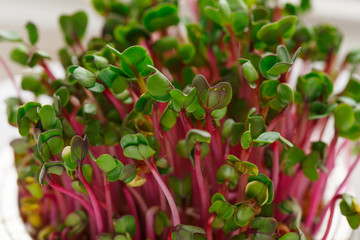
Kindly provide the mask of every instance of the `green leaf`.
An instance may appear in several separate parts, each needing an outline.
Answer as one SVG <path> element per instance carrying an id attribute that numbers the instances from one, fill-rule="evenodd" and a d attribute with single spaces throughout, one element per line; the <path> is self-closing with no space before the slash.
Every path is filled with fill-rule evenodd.
<path id="1" fill-rule="evenodd" d="M 28 32 L 29 39 L 31 44 L 34 45 L 37 43 L 38 39 L 38 33 L 36 25 L 31 22 L 29 22 L 26 24 L 26 28 Z"/>
<path id="2" fill-rule="evenodd" d="M 125 182 L 123 183 L 128 183 L 132 181 L 136 176 L 136 166 L 133 164 L 128 164 L 126 165 L 125 165 L 123 170 L 118 180 Z"/>
<path id="3" fill-rule="evenodd" d="M 135 176 L 129 174 L 133 174 L 135 173 L 128 171 L 131 169 L 124 169 L 124 166 L 119 160 L 115 159 L 114 162 L 115 162 L 115 166 L 112 170 L 108 171 L 106 171 L 107 173 L 107 178 L 110 182 L 114 182 L 118 180 L 122 180 L 123 182 L 127 183 L 131 181 L 135 178 Z M 112 166 L 108 166 L 108 169 L 112 168 L 110 167 Z M 124 170 L 126 170 L 126 173 L 124 173 Z M 135 174 L 136 176 L 136 171 Z M 131 177 L 131 180 L 130 179 Z"/>
<path id="4" fill-rule="evenodd" d="M 318 179 L 319 175 L 317 169 L 317 167 L 319 163 L 319 153 L 317 152 L 313 152 L 306 156 L 305 158 L 301 164 L 301 167 L 306 177 L 312 181 L 316 181 Z"/>
<path id="5" fill-rule="evenodd" d="M 190 225 L 186 225 L 180 224 L 176 226 L 175 227 L 171 235 L 172 239 L 177 240 L 181 240 L 185 239 L 190 240 L 195 240 L 195 236 L 199 234 L 205 234 L 205 232 L 202 228 Z"/>
<path id="6" fill-rule="evenodd" d="M 252 228 L 257 229 L 257 232 L 263 234 L 272 235 L 276 230 L 278 225 L 277 221 L 273 218 L 269 217 L 256 217 L 251 223 Z"/>
<path id="7" fill-rule="evenodd" d="M 271 180 L 265 175 L 260 173 L 255 176 L 249 176 L 248 180 L 248 184 L 246 188 L 246 194 L 247 198 L 253 199 L 257 200 L 257 201 L 260 206 L 266 203 L 266 204 L 270 204 L 273 200 L 274 196 L 273 195 L 273 184 Z"/>
<path id="8" fill-rule="evenodd" d="M 27 65 L 29 57 L 29 52 L 25 45 L 19 45 L 11 51 L 10 57 L 13 61 L 18 63 L 22 65 Z"/>
<path id="9" fill-rule="evenodd" d="M 194 79 L 192 85 L 196 89 L 198 100 L 201 106 L 206 109 L 213 110 L 220 109 L 226 107 L 230 103 L 232 96 L 232 88 L 230 84 L 226 82 L 221 82 L 211 87 L 209 86 L 207 81 L 203 75 L 197 75 Z"/>
<path id="10" fill-rule="evenodd" d="M 65 40 L 68 45 L 74 45 L 74 44 L 79 42 L 83 37 L 85 33 L 87 25 L 87 21 L 88 21 L 86 13 L 82 11 L 78 11 L 80 12 L 77 12 L 72 15 L 62 15 L 59 20 L 62 32 L 63 32 Z"/>
<path id="11" fill-rule="evenodd" d="M 0 30 L 0 41 L 18 42 L 22 41 L 21 37 L 15 32 L 7 30 Z"/>
<path id="12" fill-rule="evenodd" d="M 115 160 L 111 155 L 107 154 L 103 154 L 97 158 L 96 161 L 96 162 L 100 169 L 106 172 L 109 172 L 115 168 L 116 168 L 116 164 Z"/>
<path id="13" fill-rule="evenodd" d="M 222 184 L 225 183 L 226 180 L 228 180 L 230 184 L 230 189 L 234 189 L 237 186 L 239 177 L 237 173 L 233 167 L 226 164 L 222 164 L 218 169 L 216 173 L 216 180 L 218 184 Z"/>
<path id="14" fill-rule="evenodd" d="M 120 143 L 124 151 L 125 152 L 123 152 L 126 157 L 128 157 L 139 160 L 143 160 L 148 158 L 155 154 L 155 151 L 150 147 L 148 142 L 145 137 L 141 134 L 137 133 L 139 134 L 129 134 L 122 137 Z"/>
<path id="15" fill-rule="evenodd" d="M 289 232 L 287 233 L 280 238 L 278 239 L 281 240 L 297 240 L 299 239 L 299 235 L 297 233 L 293 232 Z"/>
<path id="16" fill-rule="evenodd" d="M 234 32 L 238 35 L 242 34 L 244 30 L 248 27 L 250 21 L 249 18 L 248 13 L 245 11 L 236 11 L 231 14 L 231 25 Z"/>
<path id="17" fill-rule="evenodd" d="M 251 136 L 251 132 L 250 131 L 246 131 L 242 134 L 241 141 L 241 145 L 243 149 L 248 149 L 250 146 L 253 140 Z"/>
<path id="18" fill-rule="evenodd" d="M 151 96 L 157 101 L 162 102 L 166 102 L 170 100 L 170 91 L 173 87 L 170 81 L 165 76 L 152 66 L 147 66 L 149 67 L 155 71 L 155 73 L 148 77 L 148 78 L 146 82 L 146 87 Z"/>
<path id="19" fill-rule="evenodd" d="M 114 222 L 114 228 L 116 233 L 119 234 L 124 234 L 129 233 L 132 237 L 135 235 L 136 229 L 136 223 L 135 218 L 131 215 L 125 215 L 120 218 L 116 219 Z"/>
<path id="20" fill-rule="evenodd" d="M 267 44 L 272 45 L 277 43 L 279 39 L 290 39 L 293 34 L 295 30 L 295 25 L 297 21 L 297 17 L 295 16 L 286 16 L 276 22 L 265 24 L 257 33 L 257 38 L 258 38 L 263 41 Z"/>
<path id="21" fill-rule="evenodd" d="M 84 161 L 88 154 L 89 150 L 89 145 L 88 140 L 86 136 L 82 139 L 80 136 L 76 135 L 71 140 L 70 147 L 71 145 L 71 157 L 72 161 L 77 162 L 81 161 L 80 162 Z"/>
<path id="22" fill-rule="evenodd" d="M 282 160 L 281 164 L 284 166 L 284 173 L 288 175 L 293 176 L 295 172 L 295 168 L 296 164 L 301 163 L 305 157 L 305 154 L 303 150 L 299 148 L 295 147 L 283 151 Z"/>
<path id="23" fill-rule="evenodd" d="M 54 161 L 50 162 L 47 162 L 42 165 L 39 175 L 39 177 L 38 179 L 40 184 L 43 184 L 45 178 L 48 173 L 50 173 L 58 175 L 62 175 L 64 167 L 63 163 L 60 161 Z"/>
<path id="24" fill-rule="evenodd" d="M 249 84 L 251 88 L 256 88 L 257 85 L 256 82 L 258 80 L 259 76 L 255 68 L 250 61 L 251 60 L 244 59 L 240 59 L 238 60 L 242 65 L 243 73 L 245 78 Z"/>
<path id="25" fill-rule="evenodd" d="M 192 129 L 186 134 L 185 143 L 185 150 L 190 159 L 191 158 L 192 150 L 193 149 L 196 142 L 201 143 L 210 143 L 211 137 L 211 135 L 206 131 L 201 130 L 197 129 Z"/>
<path id="26" fill-rule="evenodd" d="M 235 214 L 235 218 L 234 219 L 236 224 L 241 227 L 244 227 L 249 224 L 250 220 L 255 216 L 255 214 L 252 209 L 248 206 L 244 205 L 241 205 L 237 210 Z"/>
<path id="27" fill-rule="evenodd" d="M 335 124 L 335 128 L 341 131 L 345 131 L 351 128 L 353 125 L 355 121 L 355 116 L 352 107 L 344 103 L 340 103 L 334 110 Z"/>
<path id="28" fill-rule="evenodd" d="M 176 25 L 179 21 L 178 14 L 176 5 L 175 4 L 167 3 L 161 3 L 159 4 L 146 10 L 144 13 L 142 21 L 145 28 L 152 32 L 162 29 L 169 27 L 167 26 Z"/>
<path id="29" fill-rule="evenodd" d="M 49 130 L 54 128 L 56 124 L 56 115 L 54 110 L 52 106 L 48 105 L 43 105 L 39 111 L 39 115 L 41 122 L 42 125 L 45 130 Z"/>
<path id="30" fill-rule="evenodd" d="M 155 232 L 157 236 L 160 236 L 163 232 L 165 228 L 169 227 L 169 220 L 165 212 L 161 210 L 155 215 Z"/>
<path id="31" fill-rule="evenodd" d="M 261 103 L 264 107 L 265 106 L 273 99 L 277 96 L 277 88 L 279 84 L 280 83 L 276 80 L 265 80 L 260 86 L 259 92 Z"/>
<path id="32" fill-rule="evenodd" d="M 177 117 L 177 113 L 175 112 L 169 107 L 171 105 L 168 105 L 168 106 L 164 111 L 162 115 L 160 120 L 160 124 L 165 131 L 168 131 L 172 129 L 172 128 L 176 123 Z"/>
<path id="33" fill-rule="evenodd" d="M 94 74 L 86 69 L 79 66 L 72 66 L 68 68 L 69 71 L 76 80 L 83 86 L 87 88 L 90 88 L 94 86 L 96 81 L 96 78 Z"/>

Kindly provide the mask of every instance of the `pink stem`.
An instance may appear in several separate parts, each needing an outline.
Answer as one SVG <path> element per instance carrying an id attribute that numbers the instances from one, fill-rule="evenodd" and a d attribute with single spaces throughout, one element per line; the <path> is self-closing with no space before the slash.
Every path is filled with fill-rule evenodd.
<path id="1" fill-rule="evenodd" d="M 147 210 L 146 215 L 146 235 L 147 239 L 153 240 L 157 239 L 156 238 L 154 230 L 154 220 L 155 214 L 161 209 L 157 206 L 154 206 Z"/>
<path id="2" fill-rule="evenodd" d="M 336 195 L 331 201 L 331 207 L 329 219 L 328 224 L 326 230 L 322 239 L 325 240 L 326 240 L 328 235 L 330 231 L 333 218 L 335 208 L 335 204 L 336 200 L 340 199 L 342 196 L 340 195 Z"/>
<path id="3" fill-rule="evenodd" d="M 274 194 L 276 195 L 277 188 L 279 180 L 279 150 L 278 143 L 276 140 L 273 144 L 273 161 L 272 176 L 274 187 Z"/>
<path id="4" fill-rule="evenodd" d="M 209 196 L 206 190 L 207 189 L 205 184 L 201 169 L 201 149 L 199 144 L 197 143 L 196 142 L 195 149 L 195 167 L 196 177 L 198 184 L 200 194 L 201 202 L 201 210 L 202 208 L 200 222 L 204 222 L 204 219 L 206 219 L 206 216 L 208 212 L 209 207 L 208 204 L 209 203 L 208 196 Z"/>
<path id="5" fill-rule="evenodd" d="M 78 164 L 77 174 L 79 179 L 84 186 L 86 190 L 88 193 L 91 203 L 93 207 L 96 220 L 98 233 L 102 233 L 104 230 L 104 225 L 100 207 L 97 199 L 91 187 L 84 177 L 82 172 L 81 165 L 82 164 Z"/>
<path id="6" fill-rule="evenodd" d="M 133 215 L 135 219 L 136 223 L 136 229 L 137 229 L 135 233 L 134 240 L 140 240 L 141 231 L 139 219 L 135 203 L 133 198 L 129 190 L 125 185 L 124 187 L 122 187 L 123 192 L 129 207 L 131 215 Z"/>
<path id="7" fill-rule="evenodd" d="M 53 182 L 52 181 L 49 177 L 46 177 L 46 181 L 51 187 L 60 192 L 78 201 L 89 213 L 91 215 L 95 216 L 94 211 L 90 204 L 78 195 L 71 191 L 67 189 L 66 189 L 59 185 Z"/>
<path id="8" fill-rule="evenodd" d="M 151 172 L 159 185 L 159 186 L 163 192 L 169 204 L 170 209 L 172 214 L 173 222 L 173 226 L 176 226 L 180 224 L 180 217 L 178 212 L 177 207 L 173 198 L 170 192 L 157 171 L 152 165 L 147 158 L 146 160 L 145 158 L 145 162 L 151 171 Z"/>
<path id="9" fill-rule="evenodd" d="M 114 106 L 117 110 L 122 119 L 124 119 L 126 115 L 126 114 L 118 99 L 116 99 L 114 95 L 110 92 L 108 88 L 106 88 L 104 92 L 104 93 Z"/>
<path id="10" fill-rule="evenodd" d="M 107 214 L 108 228 L 108 232 L 113 232 L 113 206 L 111 196 L 110 187 L 109 182 L 106 177 L 106 174 L 104 174 L 104 183 L 105 195 L 105 199 L 107 207 L 106 206 Z"/>
<path id="11" fill-rule="evenodd" d="M 313 195 L 311 201 L 310 210 L 309 208 L 308 214 L 305 221 L 305 228 L 309 230 L 310 230 L 317 212 L 319 203 L 325 187 L 327 181 L 327 177 L 328 177 L 325 173 L 321 172 L 320 175 L 319 179 L 315 184 L 313 191 Z M 335 156 L 334 157 L 335 149 L 337 141 L 337 136 L 335 135 L 330 145 L 328 153 L 328 158 L 326 164 L 330 174 L 331 171 L 334 164 L 333 164 Z"/>
<path id="12" fill-rule="evenodd" d="M 44 69 L 45 72 L 53 82 L 54 80 L 55 82 L 56 78 L 51 71 L 47 65 L 44 61 L 41 61 L 40 64 Z"/>
<path id="13" fill-rule="evenodd" d="M 334 195 L 334 197 L 338 195 L 339 195 L 340 192 L 347 183 L 352 173 L 356 167 L 360 160 L 360 154 L 359 154 L 356 159 L 350 167 L 347 175 L 337 189 Z M 317 232 L 321 226 L 321 225 L 328 210 L 331 206 L 331 202 L 329 202 L 325 207 L 322 212 L 322 214 L 320 220 L 314 229 L 313 233 L 317 233 Z"/>

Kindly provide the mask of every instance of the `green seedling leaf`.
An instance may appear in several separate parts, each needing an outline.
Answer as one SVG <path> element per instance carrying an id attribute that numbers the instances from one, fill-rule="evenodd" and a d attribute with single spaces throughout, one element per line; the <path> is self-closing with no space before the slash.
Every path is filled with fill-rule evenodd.
<path id="1" fill-rule="evenodd" d="M 165 131 L 168 131 L 172 129 L 172 128 L 176 123 L 177 117 L 177 113 L 170 108 L 170 105 L 168 105 L 168 106 L 163 113 L 160 120 L 160 124 Z"/>
<path id="2" fill-rule="evenodd" d="M 249 25 L 250 21 L 249 22 L 249 17 L 247 11 L 246 11 L 238 10 L 240 11 L 233 12 L 231 15 L 231 26 L 233 30 L 236 35 L 241 35 L 244 31 Z"/>
<path id="3" fill-rule="evenodd" d="M 301 77 L 299 77 L 296 88 L 302 94 L 304 99 L 309 102 L 310 102 L 314 101 L 318 99 L 327 100 L 328 96 L 332 93 L 333 89 L 333 85 L 332 83 L 326 74 L 317 71 L 313 71 Z"/>
<path id="4" fill-rule="evenodd" d="M 343 194 L 342 196 L 342 200 L 340 204 L 340 209 L 342 214 L 346 217 L 349 224 L 352 229 L 356 229 L 359 227 L 360 223 L 360 213 L 359 209 L 360 209 L 359 205 L 356 199 L 353 197 L 347 194 Z"/>
<path id="5" fill-rule="evenodd" d="M 257 87 L 257 83 L 256 82 L 259 78 L 259 76 L 256 69 L 255 68 L 252 64 L 250 60 L 244 59 L 239 59 L 239 61 L 242 66 L 244 76 L 251 88 L 253 88 L 253 89 Z"/>
<path id="6" fill-rule="evenodd" d="M 76 170 L 78 163 L 76 161 L 72 161 L 71 156 L 71 148 L 70 146 L 66 146 L 62 151 L 62 159 L 64 162 L 65 169 L 69 172 L 72 172 Z"/>
<path id="7" fill-rule="evenodd" d="M 250 221 L 255 215 L 254 211 L 251 208 L 251 207 L 245 205 L 241 205 L 237 210 L 235 214 L 235 215 L 234 219 L 236 224 L 241 227 L 244 227 L 249 224 Z"/>
<path id="8" fill-rule="evenodd" d="M 108 49 L 120 59 L 121 63 L 121 69 L 113 67 L 112 65 L 112 69 L 117 71 L 121 73 L 130 78 L 134 78 L 137 76 L 145 77 L 151 74 L 152 70 L 148 65 L 153 66 L 153 62 L 151 58 L 143 47 L 138 45 L 132 46 L 126 49 L 121 53 L 114 48 L 109 45 L 106 45 L 107 50 Z"/>
<path id="9" fill-rule="evenodd" d="M 278 239 L 281 240 L 297 240 L 299 239 L 299 235 L 297 233 L 293 232 L 289 232 L 287 233 L 280 238 Z"/>
<path id="10" fill-rule="evenodd" d="M 50 157 L 50 155 L 55 155 L 61 152 L 64 144 L 64 142 L 62 138 L 62 134 L 61 130 L 57 129 L 53 129 L 44 132 L 40 134 L 38 141 L 38 150 L 40 154 L 43 161 L 47 161 Z"/>
<path id="11" fill-rule="evenodd" d="M 241 145 L 243 149 L 247 149 L 251 146 L 253 139 L 252 139 L 250 130 L 247 130 L 249 131 L 245 131 L 242 135 L 241 140 Z"/>
<path id="12" fill-rule="evenodd" d="M 31 22 L 28 22 L 26 25 L 26 27 L 28 34 L 29 39 L 31 44 L 34 45 L 37 43 L 38 39 L 38 33 L 36 25 Z"/>
<path id="13" fill-rule="evenodd" d="M 129 157 L 138 160 L 144 160 L 150 157 L 155 154 L 155 151 L 150 147 L 148 142 L 145 137 L 141 134 L 137 133 L 139 134 L 129 134 L 122 137 L 120 143 L 124 151 L 125 152 L 123 152 L 126 157 Z"/>
<path id="14" fill-rule="evenodd" d="M 0 30 L 0 41 L 18 42 L 20 42 L 22 41 L 22 38 L 15 32 L 7 30 Z"/>
<path id="15" fill-rule="evenodd" d="M 136 175 L 135 173 L 135 176 L 131 175 L 130 176 L 131 172 L 130 173 L 129 169 L 124 169 L 124 166 L 119 160 L 115 159 L 115 167 L 111 170 L 110 171 L 106 171 L 107 173 L 107 178 L 110 182 L 114 182 L 118 180 L 122 180 L 123 182 L 128 183 L 132 181 L 135 177 Z M 110 169 L 110 167 L 108 166 L 109 168 L 107 169 Z M 124 173 L 125 171 L 126 170 L 126 173 Z M 131 180 L 129 179 L 132 178 Z M 132 174 L 134 174 L 133 172 Z"/>
<path id="16" fill-rule="evenodd" d="M 153 101 L 149 93 L 147 92 L 146 92 L 141 95 L 136 103 L 134 108 L 136 112 L 141 113 L 141 112 L 145 114 L 146 115 L 151 115 L 153 105 Z"/>
<path id="17" fill-rule="evenodd" d="M 277 221 L 273 218 L 267 217 L 256 217 L 251 223 L 252 228 L 257 229 L 257 233 L 269 235 L 271 236 L 276 230 L 278 225 Z"/>
<path id="18" fill-rule="evenodd" d="M 106 172 L 109 172 L 116 168 L 116 162 L 114 158 L 110 155 L 108 154 L 104 154 L 100 156 L 96 159 L 96 162 L 100 169 Z"/>
<path id="19" fill-rule="evenodd" d="M 168 217 L 164 211 L 160 210 L 155 216 L 155 232 L 157 236 L 159 236 L 163 233 L 164 229 L 170 226 Z"/>
<path id="20" fill-rule="evenodd" d="M 91 184 L 92 183 L 93 171 L 92 166 L 89 164 L 82 164 L 81 168 L 85 179 L 86 179 L 87 182 Z"/>
<path id="21" fill-rule="evenodd" d="M 157 31 L 158 30 L 167 28 L 168 26 L 175 25 L 179 22 L 178 14 L 176 5 L 175 4 L 167 3 L 161 3 L 159 4 L 146 10 L 144 13 L 142 21 L 145 28 L 151 32 Z"/>
<path id="22" fill-rule="evenodd" d="M 29 57 L 29 51 L 25 45 L 21 44 L 12 50 L 10 57 L 13 61 L 25 66 L 26 65 L 27 65 Z"/>
<path id="23" fill-rule="evenodd" d="M 40 118 L 41 122 L 42 125 L 45 130 L 49 130 L 54 128 L 56 124 L 56 114 L 52 106 L 48 105 L 43 105 L 45 106 L 42 106 L 38 113 Z"/>
<path id="24" fill-rule="evenodd" d="M 151 66 L 147 66 L 149 67 L 155 71 L 155 73 L 148 77 L 148 78 L 146 82 L 146 87 L 151 96 L 157 101 L 162 102 L 166 102 L 170 100 L 170 91 L 173 87 L 170 81 L 161 73 L 155 68 Z"/>
<path id="25" fill-rule="evenodd" d="M 319 175 L 317 169 L 318 164 L 319 166 L 319 153 L 317 152 L 313 152 L 306 156 L 305 158 L 301 164 L 301 167 L 306 177 L 310 179 L 311 181 L 315 181 L 318 179 Z"/>
<path id="26" fill-rule="evenodd" d="M 176 226 L 175 227 L 171 235 L 172 239 L 177 240 L 187 239 L 190 240 L 195 240 L 195 236 L 201 234 L 201 235 L 206 233 L 205 232 L 202 228 L 190 225 L 186 225 L 180 224 Z"/>
<path id="27" fill-rule="evenodd" d="M 225 26 L 229 24 L 231 19 L 231 10 L 227 0 L 219 0 L 218 10 L 210 6 L 206 6 L 204 10 L 204 12 L 208 18 L 209 18 L 221 26 L 225 27 Z"/>
<path id="28" fill-rule="evenodd" d="M 47 162 L 42 165 L 39 175 L 39 183 L 42 185 L 47 174 L 52 173 L 50 174 L 62 175 L 63 172 L 64 166 L 63 162 L 59 161 L 54 161 L 50 162 Z"/>
<path id="29" fill-rule="evenodd" d="M 197 129 L 192 129 L 187 133 L 185 141 L 185 151 L 189 158 L 191 158 L 193 148 L 194 148 L 196 142 L 201 143 L 210 143 L 211 137 L 211 135 L 206 131 L 201 130 Z"/>
<path id="30" fill-rule="evenodd" d="M 133 164 L 128 164 L 126 165 L 125 165 L 123 170 L 118 180 L 125 182 L 123 183 L 128 183 L 132 181 L 136 176 L 136 166 Z"/>
<path id="31" fill-rule="evenodd" d="M 233 167 L 226 164 L 224 164 L 217 170 L 216 175 L 216 180 L 218 184 L 222 184 L 226 182 L 224 181 L 229 181 L 230 189 L 232 190 L 237 186 L 239 177 L 237 172 Z"/>
<path id="32" fill-rule="evenodd" d="M 335 123 L 335 128 L 341 131 L 345 131 L 351 128 L 353 125 L 355 121 L 355 117 L 354 112 L 352 107 L 347 104 L 343 103 L 342 103 L 335 107 L 334 111 Z"/>
<path id="33" fill-rule="evenodd" d="M 284 167 L 284 173 L 288 175 L 293 176 L 295 172 L 295 166 L 303 161 L 305 157 L 305 154 L 303 150 L 299 148 L 295 147 L 293 147 L 284 151 L 282 157 L 282 161 L 281 163 Z"/>
<path id="34" fill-rule="evenodd" d="M 246 161 L 242 161 L 240 160 L 236 157 L 232 155 L 228 155 L 228 157 L 226 161 L 229 165 L 233 166 L 235 170 L 237 170 L 239 174 L 248 174 L 252 176 L 256 176 L 258 173 L 258 169 L 256 165 L 252 163 Z"/>
<path id="35" fill-rule="evenodd" d="M 259 31 L 257 33 L 257 38 L 266 43 L 267 44 L 272 45 L 277 44 L 279 40 L 283 39 L 287 39 L 291 38 L 294 33 L 295 29 L 295 25 L 297 21 L 297 17 L 295 16 L 286 16 L 281 19 L 277 22 L 269 23 L 261 27 Z"/>
<path id="36" fill-rule="evenodd" d="M 260 135 L 255 139 L 252 141 L 258 144 L 258 146 L 265 146 L 269 144 L 273 143 L 277 140 L 279 140 L 290 147 L 293 147 L 293 144 L 284 138 L 281 138 L 281 135 L 277 132 L 273 132 L 269 131 L 271 132 L 265 132 Z"/>
<path id="37" fill-rule="evenodd" d="M 169 177 L 168 182 L 171 189 L 174 193 L 176 198 L 175 199 L 175 200 L 177 204 L 181 204 L 185 198 L 187 204 L 188 204 L 191 198 L 192 192 L 192 182 L 191 175 L 187 174 L 188 175 L 185 175 L 183 179 L 177 178 L 176 176 L 172 175 Z"/>
<path id="38" fill-rule="evenodd" d="M 116 233 L 119 234 L 124 234 L 129 233 L 132 237 L 135 235 L 136 229 L 136 223 L 135 218 L 131 215 L 125 215 L 120 218 L 116 219 L 114 222 L 114 228 Z"/>
<path id="39" fill-rule="evenodd" d="M 68 45 L 73 45 L 79 42 L 84 36 L 86 29 L 87 25 L 87 21 L 88 21 L 86 13 L 82 11 L 78 11 L 80 12 L 77 12 L 72 15 L 62 15 L 59 20 L 60 24 L 65 40 Z"/>
<path id="40" fill-rule="evenodd" d="M 68 68 L 68 70 L 77 81 L 83 86 L 87 88 L 90 88 L 94 86 L 96 82 L 96 78 L 94 74 L 86 69 L 79 66 L 72 66 Z"/>
<path id="41" fill-rule="evenodd" d="M 259 205 L 261 206 L 265 204 L 270 204 L 273 200 L 273 184 L 271 180 L 265 175 L 261 174 L 257 174 L 256 176 L 249 176 L 248 181 L 248 183 L 246 187 L 246 198 L 248 199 L 252 199 L 256 200 Z"/>
<path id="42" fill-rule="evenodd" d="M 6 109 L 8 122 L 9 124 L 15 126 L 17 121 L 17 113 L 20 103 L 20 99 L 13 97 L 9 98 L 8 97 L 5 101 L 6 105 L 7 105 Z"/>
<path id="43" fill-rule="evenodd" d="M 232 88 L 230 84 L 226 82 L 221 82 L 211 87 L 209 86 L 207 81 L 203 75 L 197 75 L 193 81 L 192 86 L 196 88 L 197 92 L 197 97 L 200 104 L 204 109 L 212 110 L 221 109 L 225 107 L 230 103 L 232 96 Z"/>
<path id="44" fill-rule="evenodd" d="M 36 182 L 34 178 L 32 177 L 26 177 L 25 180 L 25 187 L 27 191 L 31 194 L 31 196 L 37 199 L 41 199 L 44 195 L 43 191 L 39 182 Z"/>
<path id="45" fill-rule="evenodd" d="M 89 150 L 89 146 L 88 139 L 86 136 L 83 138 L 79 137 L 81 136 L 75 135 L 71 140 L 70 147 L 71 145 L 71 158 L 73 162 L 80 162 L 84 161 L 88 154 Z"/>

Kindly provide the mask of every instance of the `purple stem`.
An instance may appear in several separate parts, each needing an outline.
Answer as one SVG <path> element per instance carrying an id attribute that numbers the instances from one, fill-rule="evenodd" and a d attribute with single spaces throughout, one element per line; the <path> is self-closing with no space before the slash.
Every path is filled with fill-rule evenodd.
<path id="1" fill-rule="evenodd" d="M 157 206 L 154 206 L 147 210 L 146 215 L 146 235 L 147 239 L 153 240 L 157 239 L 156 238 L 154 230 L 154 218 L 155 214 L 161 209 Z"/>
<path id="2" fill-rule="evenodd" d="M 138 214 L 137 211 L 136 206 L 134 202 L 134 200 L 129 190 L 126 186 L 123 186 L 122 189 L 127 202 L 130 210 L 131 216 L 132 214 L 135 218 L 136 224 L 136 229 L 137 229 L 135 233 L 134 240 L 140 240 L 141 231 Z"/>
<path id="3" fill-rule="evenodd" d="M 350 167 L 347 175 L 337 189 L 334 195 L 334 199 L 336 197 L 347 183 L 352 173 L 356 167 L 360 160 L 360 154 L 359 154 L 356 159 Z M 331 202 L 329 202 L 325 207 L 322 212 L 322 214 L 320 220 L 314 229 L 313 233 L 316 234 L 320 227 L 328 210 L 331 206 Z"/>
<path id="4" fill-rule="evenodd" d="M 278 143 L 276 140 L 273 144 L 273 161 L 272 176 L 274 187 L 274 194 L 276 195 L 277 188 L 279 180 L 279 148 Z"/>
<path id="5" fill-rule="evenodd" d="M 95 216 L 94 211 L 90 204 L 85 200 L 78 195 L 71 191 L 55 183 L 48 177 L 46 177 L 46 181 L 51 187 L 60 192 L 78 201 L 89 213 L 91 215 Z"/>
<path id="6" fill-rule="evenodd" d="M 201 202 L 201 210 L 202 208 L 200 222 L 205 222 L 206 216 L 208 212 L 209 207 L 208 205 L 209 201 L 208 200 L 208 196 L 209 196 L 206 190 L 207 189 L 205 184 L 201 169 L 201 149 L 199 144 L 197 142 L 195 145 L 195 169 L 196 177 L 198 184 L 200 194 Z"/>
<path id="7" fill-rule="evenodd" d="M 150 163 L 148 159 L 145 159 L 145 162 L 151 171 L 151 172 L 159 185 L 165 196 L 169 204 L 170 209 L 172 214 L 173 221 L 173 225 L 176 226 L 180 224 L 180 217 L 178 212 L 177 207 L 173 198 L 170 192 L 157 171 L 152 165 L 151 162 Z"/>
<path id="8" fill-rule="evenodd" d="M 105 172 L 103 176 L 104 180 L 105 198 L 106 203 L 107 207 L 106 209 L 107 211 L 108 231 L 109 232 L 113 232 L 113 206 L 111 196 L 111 194 L 109 182 L 106 177 L 106 176 Z"/>
<path id="9" fill-rule="evenodd" d="M 110 92 L 108 88 L 106 88 L 104 92 L 104 93 L 114 106 L 117 110 L 122 119 L 124 119 L 126 115 L 126 114 L 123 108 L 118 100 L 119 99 L 116 99 L 114 95 Z"/>
<path id="10" fill-rule="evenodd" d="M 79 179 L 84 186 L 86 190 L 88 193 L 91 203 L 93 207 L 96 220 L 97 227 L 98 233 L 102 233 L 104 230 L 104 225 L 100 207 L 97 199 L 91 187 L 84 177 L 82 172 L 81 165 L 82 164 L 78 164 L 77 174 Z"/>
<path id="11" fill-rule="evenodd" d="M 327 227 L 323 237 L 322 240 L 326 240 L 328 235 L 330 231 L 333 218 L 335 208 L 335 204 L 336 200 L 340 199 L 343 196 L 339 195 L 336 195 L 331 201 L 331 207 L 329 219 Z"/>
<path id="12" fill-rule="evenodd" d="M 316 183 L 313 190 L 313 194 L 309 211 L 305 221 L 305 227 L 306 229 L 310 230 L 317 212 L 319 203 L 325 187 L 326 185 L 327 180 L 328 176 L 325 173 L 321 172 L 320 175 L 319 179 Z M 326 167 L 328 168 L 330 175 L 335 157 L 335 149 L 337 141 L 337 136 L 335 135 L 330 145 L 328 153 L 328 158 L 326 163 Z"/>

